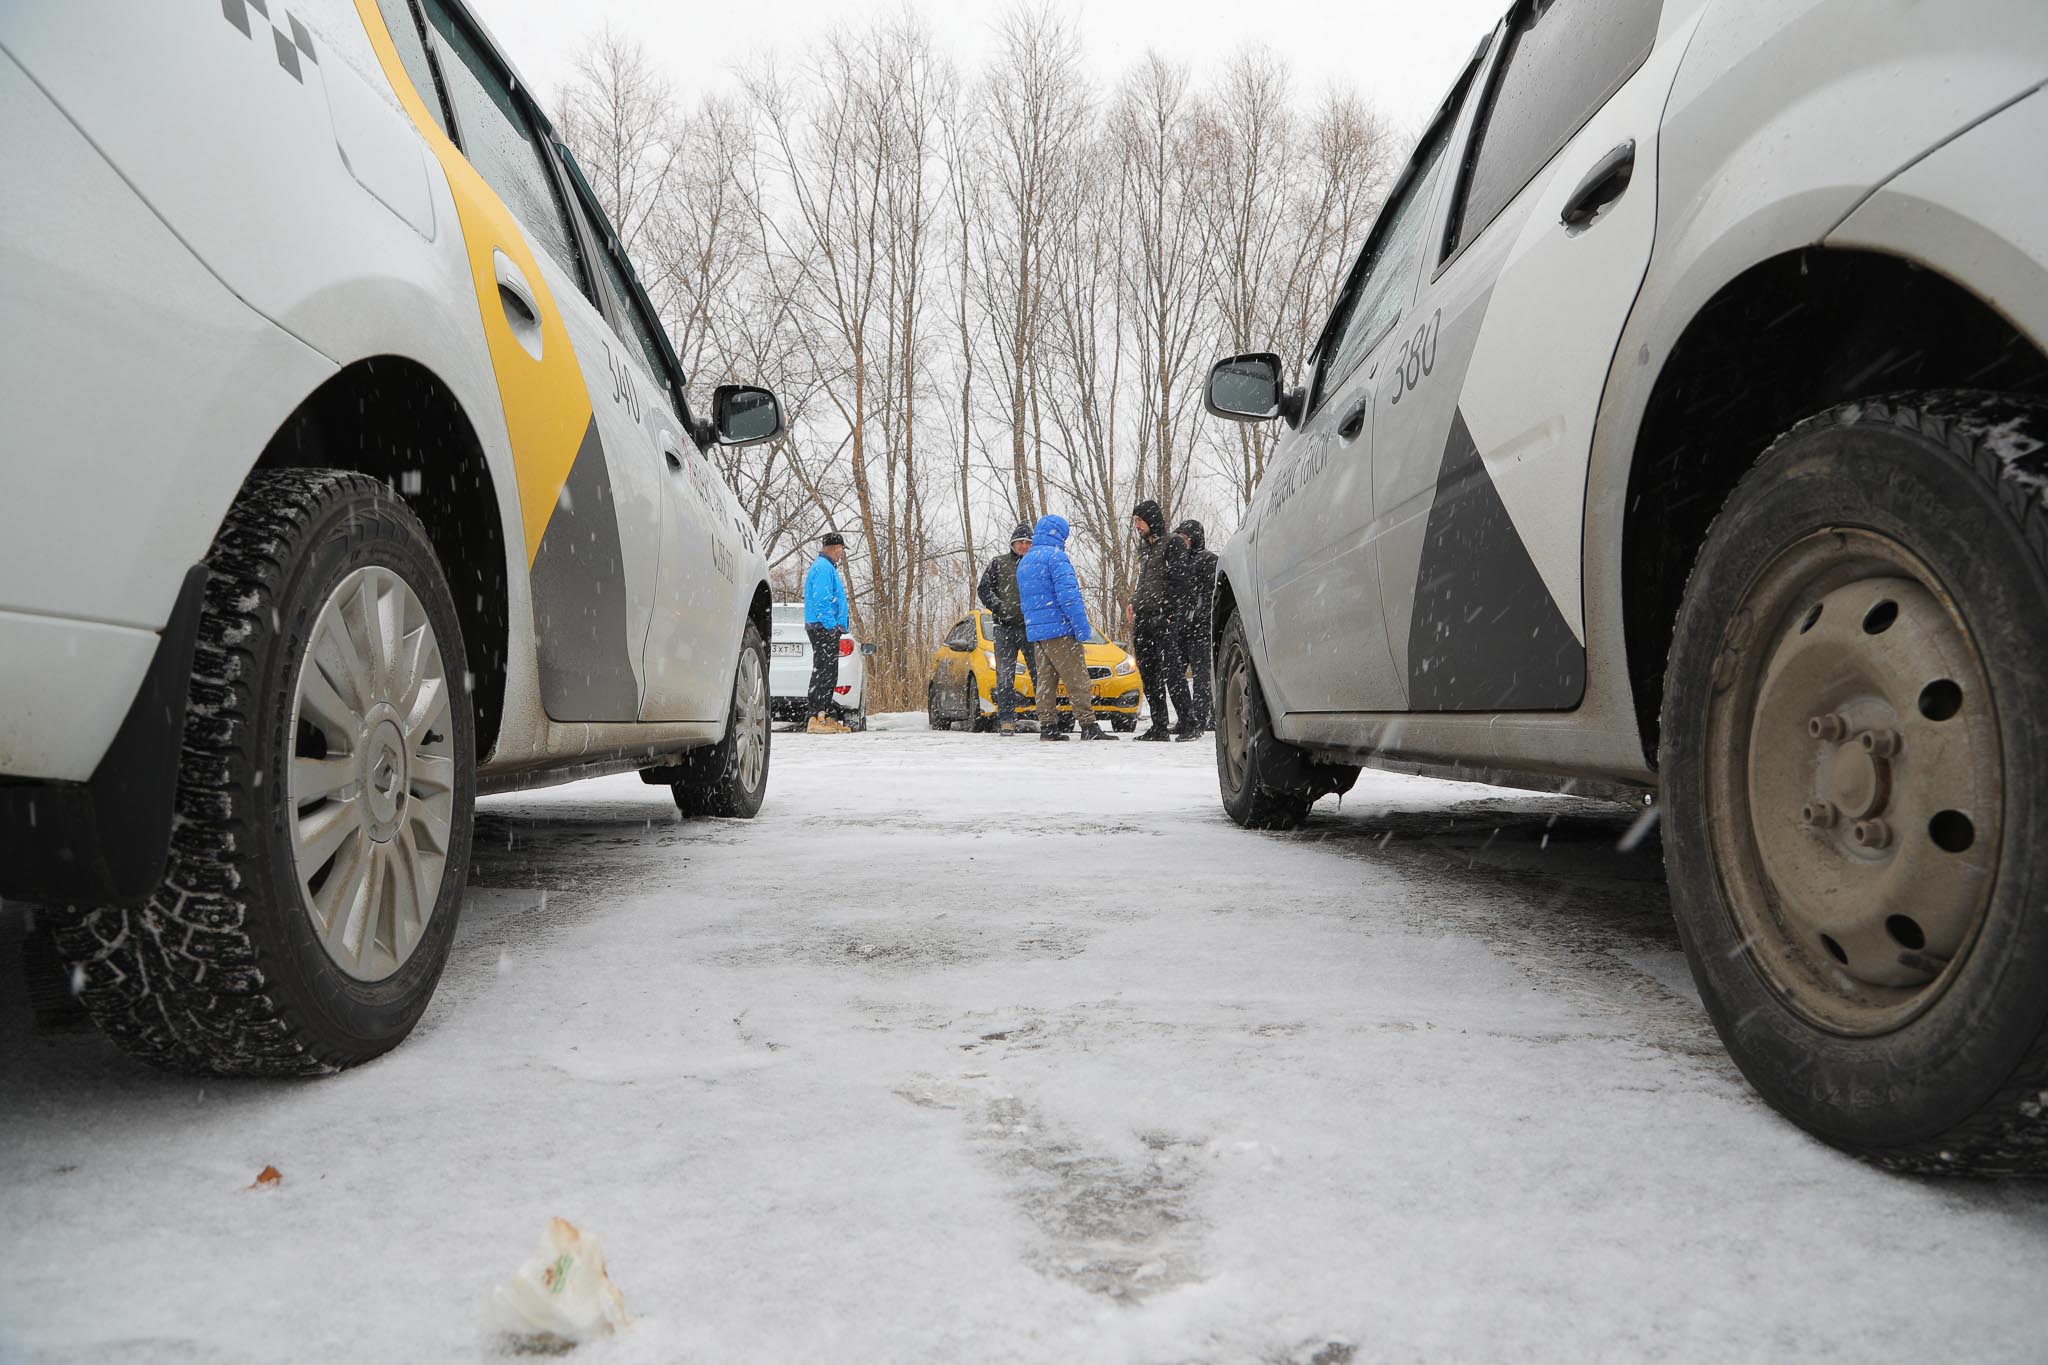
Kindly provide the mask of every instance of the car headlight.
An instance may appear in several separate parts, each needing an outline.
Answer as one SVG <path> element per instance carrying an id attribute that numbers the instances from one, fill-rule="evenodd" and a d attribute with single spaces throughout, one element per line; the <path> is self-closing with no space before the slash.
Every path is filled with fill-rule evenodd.
<path id="1" fill-rule="evenodd" d="M 988 666 L 992 669 L 996 666 L 996 660 L 992 651 L 984 651 L 984 658 Z"/>
<path id="2" fill-rule="evenodd" d="M 1114 676 L 1128 676 L 1136 671 L 1136 666 L 1133 660 L 1126 658 L 1114 666 L 1113 672 Z"/>

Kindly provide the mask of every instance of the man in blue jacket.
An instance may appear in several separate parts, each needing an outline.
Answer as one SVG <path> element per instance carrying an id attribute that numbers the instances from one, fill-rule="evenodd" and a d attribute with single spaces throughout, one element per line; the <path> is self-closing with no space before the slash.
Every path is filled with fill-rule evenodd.
<path id="1" fill-rule="evenodd" d="M 1088 678 L 1082 645 L 1093 636 L 1076 574 L 1064 549 L 1070 525 L 1059 515 L 1046 515 L 1035 524 L 1032 547 L 1017 566 L 1017 586 L 1028 639 L 1036 653 L 1037 667 L 1033 678 L 1041 741 L 1064 741 L 1068 736 L 1057 731 L 1056 692 L 1064 684 L 1082 740 L 1111 740 L 1095 721 L 1092 706 L 1092 684 Z"/>
<path id="2" fill-rule="evenodd" d="M 808 733 L 848 733 L 851 729 L 835 716 L 833 701 L 838 675 L 841 638 L 850 621 L 848 597 L 840 571 L 846 553 L 843 537 L 837 531 L 824 534 L 820 553 L 808 569 L 804 582 L 805 629 L 812 648 L 813 666 L 807 695 Z"/>

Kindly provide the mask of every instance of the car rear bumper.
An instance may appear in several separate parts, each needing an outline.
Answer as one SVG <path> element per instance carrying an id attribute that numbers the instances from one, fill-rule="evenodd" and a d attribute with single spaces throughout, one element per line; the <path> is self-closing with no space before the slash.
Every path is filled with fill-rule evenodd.
<path id="1" fill-rule="evenodd" d="M 51 780 L 11 767 L 0 778 L 0 897 L 67 904 L 135 903 L 147 897 L 161 879 L 168 850 L 187 702 L 208 570 L 196 564 L 185 575 L 165 630 L 157 636 L 119 710 L 110 742 L 100 739 L 97 760 L 84 780 Z M 5 632 L 12 618 L 0 618 L 0 658 L 8 661 L 0 677 L 0 705 L 11 718 L 36 701 L 14 683 L 49 661 L 7 652 L 19 641 Z M 28 717 L 63 725 L 63 707 L 104 708 L 107 702 L 95 680 L 70 667 L 45 669 L 44 678 L 72 678 L 76 695 L 66 699 L 44 686 L 41 700 L 59 713 Z M 76 733 L 95 735 L 96 724 Z"/>

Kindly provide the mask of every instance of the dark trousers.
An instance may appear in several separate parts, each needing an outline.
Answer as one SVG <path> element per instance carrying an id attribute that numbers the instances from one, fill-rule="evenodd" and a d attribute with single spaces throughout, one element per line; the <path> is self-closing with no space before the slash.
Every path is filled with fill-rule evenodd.
<path id="1" fill-rule="evenodd" d="M 1192 723 L 1192 706 L 1180 639 L 1171 616 L 1165 613 L 1141 614 L 1135 618 L 1133 646 L 1154 728 L 1163 729 L 1169 726 L 1167 703 L 1170 696 L 1173 706 L 1173 715 L 1184 728 Z"/>
<path id="2" fill-rule="evenodd" d="M 989 629 L 995 664 L 994 700 L 997 707 L 999 725 L 1014 723 L 1017 704 L 1015 687 L 1016 661 L 1021 651 L 1027 673 L 1036 691 L 1037 684 L 1035 652 L 1027 637 L 1025 624 L 1009 625 L 990 619 Z"/>
<path id="3" fill-rule="evenodd" d="M 1178 625 L 1177 633 L 1182 653 L 1192 677 L 1191 697 L 1193 722 L 1204 728 L 1213 727 L 1212 664 L 1213 639 L 1207 622 L 1183 622 Z"/>
<path id="4" fill-rule="evenodd" d="M 813 663 L 807 695 L 807 713 L 813 716 L 832 714 L 839 667 L 839 643 L 842 633 L 838 628 L 806 622 L 806 633 L 811 643 Z"/>

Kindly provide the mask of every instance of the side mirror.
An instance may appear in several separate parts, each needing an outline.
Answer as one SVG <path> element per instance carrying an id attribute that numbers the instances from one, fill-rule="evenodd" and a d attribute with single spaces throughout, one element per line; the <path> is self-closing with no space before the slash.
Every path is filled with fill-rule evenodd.
<path id="1" fill-rule="evenodd" d="M 862 656 L 873 656 L 876 652 L 876 646 L 871 643 L 864 643 L 859 646 L 859 651 Z"/>
<path id="2" fill-rule="evenodd" d="M 1205 390 L 1204 407 L 1211 415 L 1246 423 L 1283 418 L 1291 428 L 1299 426 L 1304 398 L 1300 390 L 1283 388 L 1281 360 L 1276 353 L 1249 353 L 1223 358 L 1212 367 Z"/>
<path id="3" fill-rule="evenodd" d="M 769 390 L 754 385 L 719 385 L 714 391 L 712 403 L 712 429 L 715 440 L 723 446 L 738 447 L 774 440 L 784 434 L 785 426 L 778 398 Z"/>

